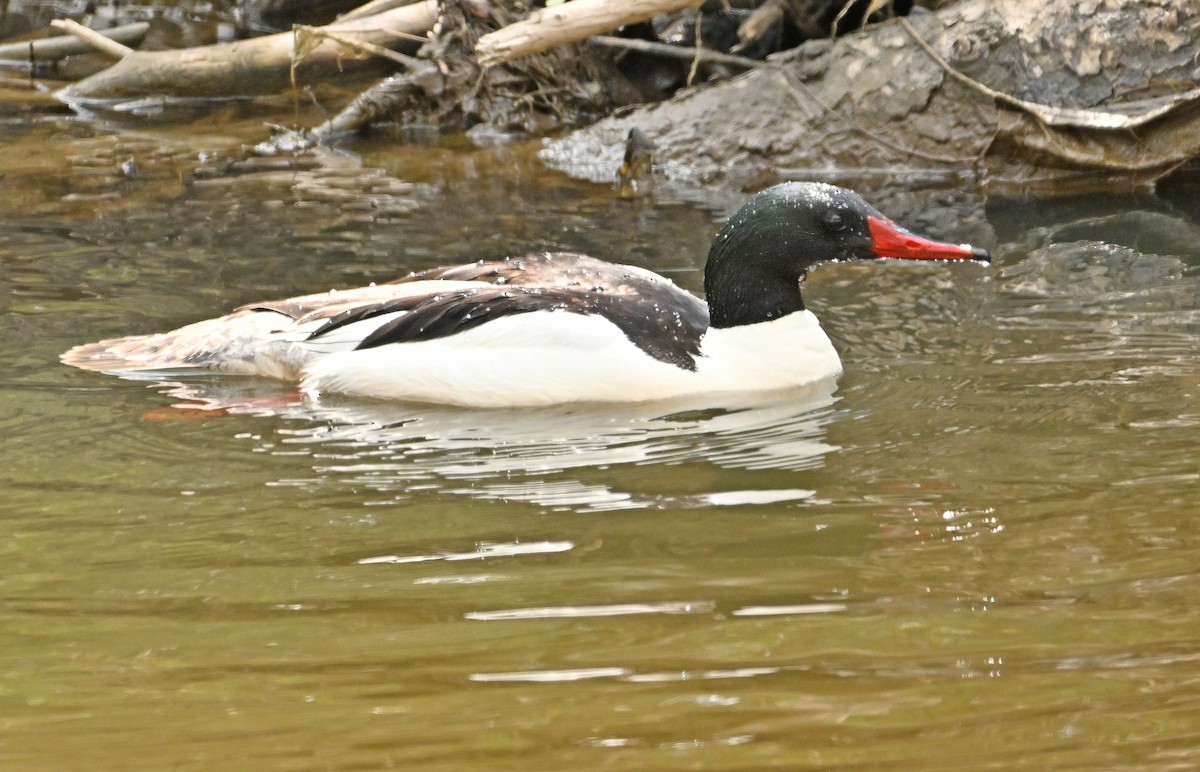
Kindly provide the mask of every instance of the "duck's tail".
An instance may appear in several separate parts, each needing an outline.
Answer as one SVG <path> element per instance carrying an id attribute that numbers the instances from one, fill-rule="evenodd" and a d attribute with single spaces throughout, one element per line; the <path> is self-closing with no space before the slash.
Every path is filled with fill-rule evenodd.
<path id="1" fill-rule="evenodd" d="M 202 321 L 165 333 L 129 336 L 75 346 L 60 356 L 64 364 L 88 370 L 117 374 L 161 374 L 171 371 L 215 370 L 230 373 L 257 374 L 278 377 L 292 377 L 291 363 L 279 361 L 275 332 L 280 324 L 287 324 L 291 320 L 276 313 L 244 310 L 219 318 Z"/>
<path id="2" fill-rule="evenodd" d="M 127 372 L 166 369 L 182 366 L 177 357 L 164 355 L 163 350 L 171 335 L 167 334 L 131 336 L 78 345 L 62 354 L 59 359 L 65 364 L 82 369 L 104 372 Z"/>

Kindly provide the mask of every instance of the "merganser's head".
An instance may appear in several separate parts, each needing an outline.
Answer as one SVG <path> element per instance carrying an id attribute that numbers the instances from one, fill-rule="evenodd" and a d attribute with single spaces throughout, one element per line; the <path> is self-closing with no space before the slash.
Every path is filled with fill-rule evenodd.
<path id="1" fill-rule="evenodd" d="M 964 244 L 958 245 L 930 240 L 905 230 L 879 212 L 854 191 L 822 183 L 793 182 L 775 186 L 757 194 L 729 220 L 714 240 L 706 265 L 705 284 L 713 327 L 724 327 L 761 322 L 804 308 L 799 292 L 799 281 L 808 270 L 822 262 L 880 258 L 989 261 L 987 251 Z"/>

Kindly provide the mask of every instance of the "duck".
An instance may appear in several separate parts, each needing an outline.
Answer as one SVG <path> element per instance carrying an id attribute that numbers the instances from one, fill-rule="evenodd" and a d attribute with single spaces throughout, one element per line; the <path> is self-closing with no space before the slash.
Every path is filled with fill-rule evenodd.
<path id="1" fill-rule="evenodd" d="M 65 365 L 127 377 L 168 376 L 204 370 L 296 381 L 304 395 L 316 399 L 325 394 L 476 407 L 520 407 L 582 402 L 629 402 L 785 390 L 840 376 L 843 367 L 833 344 L 801 297 L 801 281 L 813 267 L 826 262 L 887 259 L 989 261 L 986 249 L 924 238 L 895 224 L 853 191 L 824 183 L 788 182 L 759 191 L 719 229 L 706 259 L 703 300 L 653 271 L 569 252 L 551 252 L 428 269 L 385 283 L 244 305 L 223 316 L 193 323 L 169 332 L 131 336 L 78 345 L 60 356 Z"/>

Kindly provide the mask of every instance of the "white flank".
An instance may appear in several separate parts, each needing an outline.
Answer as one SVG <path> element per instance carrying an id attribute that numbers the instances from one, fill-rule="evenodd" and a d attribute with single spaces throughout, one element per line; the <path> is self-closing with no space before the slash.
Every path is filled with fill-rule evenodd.
<path id="1" fill-rule="evenodd" d="M 614 324 L 599 316 L 559 311 L 541 311 L 504 317 L 464 332 L 435 340 L 385 345 L 365 350 L 341 350 L 312 357 L 303 370 L 302 387 L 313 392 L 341 392 L 381 398 L 488 407 L 553 404 L 576 401 L 631 402 L 682 397 L 708 393 L 776 390 L 798 386 L 840 373 L 840 360 L 812 313 L 804 311 L 762 324 L 709 331 L 703 339 L 695 372 L 654 359 L 631 342 Z"/>

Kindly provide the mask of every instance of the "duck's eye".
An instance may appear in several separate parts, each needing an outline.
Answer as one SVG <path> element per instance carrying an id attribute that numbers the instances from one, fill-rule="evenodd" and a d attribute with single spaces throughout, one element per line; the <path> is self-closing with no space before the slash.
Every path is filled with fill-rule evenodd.
<path id="1" fill-rule="evenodd" d="M 845 219 L 841 213 L 836 211 L 831 211 L 824 214 L 822 218 L 822 222 L 827 229 L 833 232 L 841 231 L 845 229 L 846 223 Z"/>

